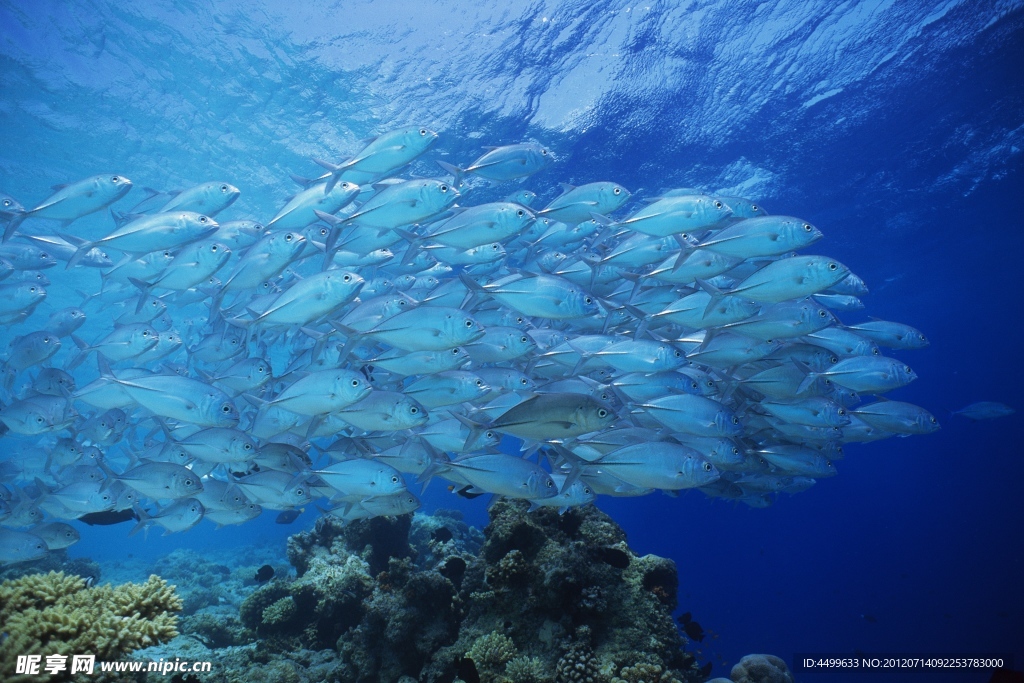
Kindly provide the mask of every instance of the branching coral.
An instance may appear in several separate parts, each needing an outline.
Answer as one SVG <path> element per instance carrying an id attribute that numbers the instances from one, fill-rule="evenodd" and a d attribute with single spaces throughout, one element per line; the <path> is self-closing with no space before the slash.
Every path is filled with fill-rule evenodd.
<path id="1" fill-rule="evenodd" d="M 507 662 L 505 669 L 506 677 L 513 683 L 550 683 L 551 679 L 550 673 L 542 660 L 537 657 L 519 656 Z"/>
<path id="2" fill-rule="evenodd" d="M 99 661 L 119 659 L 135 650 L 168 641 L 177 635 L 177 616 L 172 613 L 181 610 L 182 603 L 171 586 L 154 574 L 145 583 L 87 588 L 86 582 L 79 577 L 51 572 L 27 576 L 0 584 L 0 630 L 9 635 L 0 646 L 0 679 L 14 683 L 32 678 L 14 674 L 17 655 L 92 654 Z M 52 681 L 70 680 L 66 671 L 48 679 Z"/>
<path id="3" fill-rule="evenodd" d="M 499 632 L 493 632 L 476 639 L 466 655 L 476 663 L 478 668 L 495 669 L 499 670 L 517 655 L 517 648 L 511 638 Z"/>

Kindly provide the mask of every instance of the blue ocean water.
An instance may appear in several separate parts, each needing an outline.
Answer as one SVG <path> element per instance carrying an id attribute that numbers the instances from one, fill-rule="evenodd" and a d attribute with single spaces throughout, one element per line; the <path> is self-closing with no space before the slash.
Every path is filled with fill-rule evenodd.
<path id="1" fill-rule="evenodd" d="M 47 196 L 49 186 L 100 173 L 123 173 L 138 187 L 179 188 L 212 179 L 226 179 L 243 191 L 230 214 L 269 220 L 295 188 L 287 174 L 316 175 L 311 158 L 345 159 L 362 139 L 404 125 L 426 125 L 442 134 L 428 158 L 415 162 L 411 173 L 436 176 L 435 158 L 465 165 L 486 146 L 536 140 L 554 151 L 558 162 L 521 183 L 547 201 L 558 193 L 558 184 L 612 180 L 647 198 L 668 187 L 703 187 L 755 198 L 773 213 L 805 217 L 827 235 L 817 249 L 851 267 L 870 287 L 865 314 L 908 323 L 928 334 L 930 347 L 903 354 L 920 378 L 891 396 L 926 407 L 943 422 L 937 434 L 848 446 L 837 476 L 763 510 L 709 499 L 700 494 L 599 500 L 598 505 L 623 526 L 635 551 L 672 557 L 680 570 L 680 605 L 717 636 L 700 644 L 701 656 L 721 675 L 746 652 L 768 652 L 792 662 L 794 653 L 1012 653 L 1024 667 L 1024 512 L 1018 414 L 986 423 L 948 417 L 947 411 L 980 399 L 1020 406 L 1021 349 L 1019 258 L 1024 246 L 1017 203 L 1024 195 L 1021 151 L 1024 146 L 1024 2 L 870 2 L 545 2 L 458 6 L 437 2 L 149 2 L 0 2 L 0 189 L 29 206 Z M 215 531 L 206 523 L 182 535 L 125 538 L 124 527 L 85 528 L 72 556 L 163 555 L 169 550 L 281 542 L 313 517 L 284 528 L 267 513 L 252 523 Z M 424 497 L 425 508 L 459 507 L 472 522 L 486 523 L 485 501 L 457 499 L 438 486 Z M 97 287 L 94 273 L 71 271 L 75 286 L 51 294 L 46 306 L 78 305 L 75 289 Z M 109 217 L 97 213 L 74 224 L 76 234 L 93 238 L 109 231 Z M 863 680 L 858 676 L 803 673 L 798 680 Z M 30 329 L 32 321 L 0 333 L 7 340 Z M 935 680 L 986 680 L 982 675 L 952 674 Z M 867 315 L 840 314 L 845 323 Z"/>

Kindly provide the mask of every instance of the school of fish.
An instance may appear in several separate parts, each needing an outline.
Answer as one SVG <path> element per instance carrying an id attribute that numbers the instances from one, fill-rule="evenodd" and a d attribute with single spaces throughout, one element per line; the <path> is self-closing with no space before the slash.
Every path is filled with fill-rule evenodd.
<path id="1" fill-rule="evenodd" d="M 0 320 L 5 326 L 0 418 L 0 563 L 33 560 L 80 539 L 70 520 L 184 532 L 206 519 L 218 526 L 244 523 L 271 509 L 288 522 L 310 503 L 345 521 L 416 510 L 419 487 L 438 477 L 463 497 L 493 494 L 566 510 L 604 496 L 632 496 L 692 489 L 759 508 L 835 474 L 844 444 L 932 432 L 940 426 L 927 409 L 881 396 L 916 379 L 910 366 L 889 354 L 927 346 L 925 335 L 906 324 L 877 320 L 844 326 L 837 317 L 862 308 L 867 286 L 845 265 L 811 250 L 824 234 L 804 219 L 769 214 L 755 201 L 679 187 L 641 201 L 613 180 L 568 187 L 542 207 L 524 180 L 553 162 L 553 152 L 533 143 L 495 147 L 461 168 L 439 160 L 444 178 L 397 176 L 432 147 L 438 133 L 415 127 L 382 134 L 342 163 L 316 161 L 325 171 L 317 178 L 292 177 L 302 187 L 269 221 L 227 216 L 241 191 L 226 181 L 209 182 L 175 193 L 150 190 L 127 211 L 110 208 L 132 191 L 132 181 L 120 174 L 99 175 L 61 186 L 35 207 L 0 194 Z M 107 235 L 92 240 L 75 234 L 75 220 L 108 209 L 114 222 Z M 471 197 L 497 191 L 504 200 L 473 202 Z"/>

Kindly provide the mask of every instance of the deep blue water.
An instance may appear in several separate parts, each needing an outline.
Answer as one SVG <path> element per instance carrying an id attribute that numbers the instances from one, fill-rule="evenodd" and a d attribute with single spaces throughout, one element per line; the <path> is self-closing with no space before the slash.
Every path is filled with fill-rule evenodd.
<path id="1" fill-rule="evenodd" d="M 769 652 L 790 660 L 797 652 L 969 653 L 1012 652 L 1024 668 L 1024 465 L 1018 440 L 1022 414 L 980 424 L 947 417 L 946 411 L 981 399 L 1020 406 L 1022 227 L 1019 204 L 1024 195 L 1024 2 L 790 2 L 508 3 L 484 8 L 436 2 L 313 2 L 297 10 L 282 2 L 158 2 L 136 4 L 96 2 L 0 2 L 0 188 L 28 205 L 43 198 L 50 185 L 104 172 L 124 173 L 139 187 L 174 188 L 211 179 L 228 180 L 243 190 L 232 215 L 269 219 L 294 188 L 287 173 L 315 174 L 310 157 L 343 158 L 362 138 L 407 124 L 426 125 L 442 133 L 436 148 L 412 170 L 434 175 L 433 158 L 468 163 L 484 145 L 536 140 L 553 149 L 559 161 L 523 184 L 546 200 L 557 194 L 557 182 L 617 181 L 643 197 L 674 186 L 733 188 L 777 213 L 805 217 L 827 235 L 816 251 L 836 257 L 869 283 L 866 314 L 912 324 L 929 335 L 931 347 L 903 354 L 920 378 L 891 396 L 929 408 L 944 424 L 938 434 L 850 446 L 837 476 L 763 510 L 711 500 L 698 493 L 598 501 L 626 530 L 635 551 L 672 557 L 680 567 L 680 606 L 718 636 L 700 648 L 720 676 L 746 652 Z M 71 555 L 161 554 L 171 547 L 209 547 L 285 538 L 296 528 L 275 526 L 269 514 L 251 524 L 215 531 L 206 523 L 181 536 L 124 539 L 124 529 L 87 529 Z M 461 501 L 435 486 L 424 499 L 428 508 L 459 506 L 472 521 L 485 522 L 485 501 Z M 84 236 L 105 233 L 105 218 L 93 215 L 75 224 Z M 860 676 L 802 675 L 799 680 L 863 680 Z M 965 674 L 935 680 L 986 680 Z M 845 323 L 867 315 L 840 314 Z"/>

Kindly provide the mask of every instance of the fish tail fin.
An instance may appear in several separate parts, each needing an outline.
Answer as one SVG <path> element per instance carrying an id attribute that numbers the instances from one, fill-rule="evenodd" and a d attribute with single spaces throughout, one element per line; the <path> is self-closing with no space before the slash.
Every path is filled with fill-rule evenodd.
<path id="1" fill-rule="evenodd" d="M 394 230 L 403 237 L 408 242 L 408 246 L 404 254 L 402 261 L 403 266 L 412 263 L 416 253 L 418 252 L 425 238 L 410 231 L 400 228 Z"/>
<path id="2" fill-rule="evenodd" d="M 289 174 L 289 176 L 292 180 L 303 188 L 307 188 L 311 186 L 315 181 L 311 179 L 301 176 L 294 174 Z"/>
<path id="3" fill-rule="evenodd" d="M 140 290 L 140 293 L 136 307 L 136 313 L 140 313 L 144 306 L 150 294 L 152 287 L 152 285 L 135 278 L 129 278 L 129 280 L 134 286 Z"/>
<path id="4" fill-rule="evenodd" d="M 808 366 L 802 362 L 794 359 L 793 362 L 796 367 L 806 374 L 806 375 L 798 387 L 797 394 L 802 394 L 808 389 L 819 376 L 818 372 L 815 372 Z"/>
<path id="5" fill-rule="evenodd" d="M 701 279 L 697 279 L 696 282 L 701 289 L 709 294 L 710 300 L 703 313 L 706 317 L 722 300 L 725 297 L 726 293 L 716 287 L 706 280 Z"/>
<path id="6" fill-rule="evenodd" d="M 437 164 L 445 171 L 453 176 L 453 184 L 456 188 L 461 187 L 465 171 L 458 167 L 443 161 L 437 161 Z"/>
<path id="7" fill-rule="evenodd" d="M 66 269 L 70 269 L 77 265 L 89 252 L 95 245 L 94 243 L 86 241 L 81 244 L 69 260 Z M 62 235 L 60 236 L 66 238 L 66 236 Z"/>
<path id="8" fill-rule="evenodd" d="M 464 450 L 468 451 L 472 444 L 478 439 L 480 435 L 485 429 L 485 425 L 474 421 L 465 416 L 455 412 L 448 413 L 469 429 L 469 433 L 464 444 Z"/>
<path id="9" fill-rule="evenodd" d="M 145 538 L 148 538 L 148 530 L 150 515 L 136 503 L 132 507 L 136 515 L 138 522 L 132 530 L 128 532 L 127 536 L 132 536 L 136 534 L 140 531 L 146 531 Z"/>
<path id="10" fill-rule="evenodd" d="M 7 242 L 15 233 L 20 225 L 28 216 L 29 212 L 21 212 L 14 215 L 5 227 L 2 239 L 3 242 Z"/>
<path id="11" fill-rule="evenodd" d="M 470 292 L 479 293 L 485 293 L 486 289 L 469 275 L 465 270 L 459 272 L 460 279 Z"/>
<path id="12" fill-rule="evenodd" d="M 80 349 L 80 353 L 79 353 L 67 363 L 67 370 L 72 371 L 82 364 L 86 359 L 91 350 L 85 341 L 73 334 L 72 333 L 71 337 L 76 346 Z"/>
<path id="13" fill-rule="evenodd" d="M 97 365 L 101 378 L 111 378 L 116 379 L 108 360 L 101 354 L 97 354 Z"/>
<path id="14" fill-rule="evenodd" d="M 363 335 L 359 332 L 337 321 L 329 321 L 332 327 L 346 337 L 345 343 L 339 352 L 339 364 L 347 359 L 352 350 L 361 342 Z"/>
<path id="15" fill-rule="evenodd" d="M 347 164 L 337 165 L 323 160 L 313 159 L 315 163 L 328 170 L 331 174 L 326 183 L 324 194 L 329 194 L 337 183 L 341 178 L 342 173 L 347 169 Z"/>

